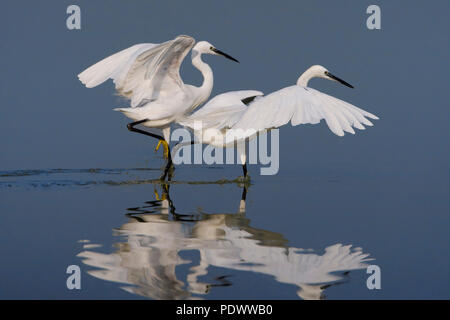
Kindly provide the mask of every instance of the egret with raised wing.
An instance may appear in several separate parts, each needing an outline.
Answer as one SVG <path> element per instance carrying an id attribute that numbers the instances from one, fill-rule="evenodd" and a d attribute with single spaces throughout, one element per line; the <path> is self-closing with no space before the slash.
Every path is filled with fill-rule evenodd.
<path id="1" fill-rule="evenodd" d="M 113 109 L 123 113 L 134 122 L 127 124 L 128 130 L 157 138 L 159 142 L 156 150 L 163 144 L 166 158 L 171 165 L 170 149 L 168 145 L 170 134 L 170 125 L 183 118 L 208 99 L 213 87 L 213 73 L 209 65 L 203 62 L 201 58 L 201 54 L 221 55 L 236 62 L 237 60 L 216 48 L 208 42 L 202 41 L 195 44 L 195 40 L 189 36 L 181 35 L 174 39 L 161 44 L 144 43 L 135 45 L 112 55 L 91 66 L 77 76 L 88 89 L 94 87 L 112 78 L 118 94 L 131 100 L 131 106 L 127 108 L 119 108 Z M 184 84 L 180 76 L 179 69 L 184 58 L 192 48 L 192 64 L 203 74 L 203 82 L 200 87 Z M 146 127 L 162 129 L 163 136 L 135 128 L 139 124 Z"/>
<path id="2" fill-rule="evenodd" d="M 362 130 L 365 129 L 364 125 L 369 126 L 374 125 L 367 118 L 378 119 L 378 117 L 353 105 L 309 87 L 307 82 L 315 77 L 336 81 L 348 87 L 354 87 L 332 74 L 323 66 L 315 65 L 306 70 L 298 79 L 296 84 L 276 91 L 266 96 L 262 96 L 262 92 L 249 90 L 228 92 L 217 96 L 210 100 L 206 105 L 189 116 L 179 121 L 180 124 L 194 130 L 194 134 L 205 144 L 209 144 L 215 147 L 234 147 L 237 142 L 239 158 L 243 167 L 244 177 L 247 177 L 245 140 L 250 139 L 259 134 L 284 125 L 290 121 L 293 126 L 304 124 L 317 124 L 323 119 L 333 133 L 339 136 L 343 136 L 345 132 L 356 134 L 352 127 Z M 195 130 L 195 123 L 201 123 L 201 130 Z M 175 152 L 183 145 L 179 145 Z"/>

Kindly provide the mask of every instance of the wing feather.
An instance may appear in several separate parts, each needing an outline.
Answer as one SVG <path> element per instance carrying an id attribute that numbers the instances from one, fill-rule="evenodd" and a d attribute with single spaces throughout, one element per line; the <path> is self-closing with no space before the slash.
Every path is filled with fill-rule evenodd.
<path id="1" fill-rule="evenodd" d="M 96 87 L 109 79 L 113 79 L 117 87 L 120 76 L 124 74 L 130 67 L 133 61 L 136 57 L 138 53 L 158 46 L 160 44 L 144 43 L 142 44 L 137 44 L 114 54 L 104 59 L 89 67 L 79 74 L 78 75 L 79 80 L 88 88 Z"/>
<path id="2" fill-rule="evenodd" d="M 179 122 L 181 125 L 193 128 L 196 121 L 201 122 L 204 129 L 211 128 L 215 128 L 219 130 L 232 127 L 241 118 L 242 114 L 246 111 L 247 107 L 243 102 L 246 98 L 258 96 L 262 96 L 263 92 L 252 90 L 241 90 L 239 91 L 232 91 L 217 95 L 209 101 L 200 109 Z"/>
<path id="3" fill-rule="evenodd" d="M 80 81 L 88 87 L 94 87 L 104 82 L 109 79 L 113 79 L 117 91 L 121 95 L 131 99 L 131 106 L 135 107 L 140 105 L 144 102 L 156 99 L 161 95 L 170 95 L 172 91 L 178 89 L 184 85 L 179 73 L 179 69 L 184 58 L 194 45 L 195 41 L 192 37 L 186 36 L 178 36 L 177 38 L 160 44 L 154 44 L 148 43 L 135 45 L 110 56 L 95 64 L 78 75 Z"/>
<path id="4" fill-rule="evenodd" d="M 338 136 L 343 136 L 345 132 L 355 134 L 353 127 L 359 129 L 364 129 L 363 125 L 370 126 L 374 125 L 366 118 L 375 119 L 379 119 L 375 115 L 343 101 L 311 88 L 296 85 L 279 90 L 266 96 L 262 97 L 251 103 L 242 115 L 240 119 L 232 128 L 234 132 L 230 132 L 227 143 L 236 138 L 241 139 L 248 138 L 256 132 L 264 131 L 272 128 L 276 128 L 286 124 L 290 121 L 293 126 L 304 124 L 317 124 L 323 119 L 331 131 Z"/>

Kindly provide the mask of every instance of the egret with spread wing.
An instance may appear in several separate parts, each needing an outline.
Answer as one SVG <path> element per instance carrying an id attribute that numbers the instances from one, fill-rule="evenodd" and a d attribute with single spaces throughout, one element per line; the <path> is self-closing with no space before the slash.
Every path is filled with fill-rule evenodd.
<path id="1" fill-rule="evenodd" d="M 209 65 L 203 62 L 201 58 L 202 54 L 220 55 L 237 62 L 237 60 L 217 49 L 206 41 L 198 42 L 194 47 L 195 41 L 191 36 L 183 35 L 161 44 L 144 43 L 135 45 L 112 55 L 91 66 L 77 76 L 88 89 L 94 87 L 108 80 L 112 79 L 119 94 L 131 100 L 131 106 L 127 108 L 120 108 L 114 109 L 121 112 L 134 121 L 126 126 L 129 130 L 159 139 L 158 147 L 162 143 L 165 150 L 165 155 L 171 164 L 170 150 L 168 146 L 170 134 L 170 125 L 182 118 L 208 99 L 213 87 L 213 73 Z M 187 54 L 192 48 L 192 64 L 203 74 L 203 82 L 200 87 L 184 84 L 179 73 L 180 65 Z M 163 137 L 134 127 L 140 124 L 147 127 L 162 129 Z"/>
<path id="2" fill-rule="evenodd" d="M 194 134 L 204 143 L 219 147 L 234 147 L 237 142 L 239 158 L 243 166 L 244 176 L 247 177 L 245 141 L 259 134 L 284 125 L 290 121 L 293 126 L 304 124 L 317 124 L 323 119 L 334 134 L 341 136 L 346 132 L 354 134 L 353 127 L 361 130 L 365 129 L 364 125 L 369 126 L 374 125 L 366 118 L 379 119 L 376 116 L 355 106 L 309 87 L 307 82 L 315 77 L 336 81 L 348 87 L 353 88 L 350 84 L 335 76 L 322 66 L 316 65 L 306 70 L 298 79 L 296 84 L 279 90 L 263 97 L 260 91 L 235 91 L 222 94 L 215 97 L 203 107 L 189 116 L 179 121 L 180 124 L 194 130 Z M 201 130 L 195 130 L 195 123 L 201 123 Z M 183 145 L 179 145 L 175 151 Z"/>

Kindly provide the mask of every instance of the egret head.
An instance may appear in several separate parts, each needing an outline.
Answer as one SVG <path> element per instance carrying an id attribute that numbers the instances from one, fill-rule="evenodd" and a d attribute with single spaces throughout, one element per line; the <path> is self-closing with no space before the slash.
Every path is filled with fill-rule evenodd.
<path id="1" fill-rule="evenodd" d="M 297 83 L 299 85 L 303 86 L 307 86 L 309 80 L 315 77 L 317 77 L 335 81 L 340 83 L 348 87 L 353 88 L 355 88 L 354 87 L 345 81 L 337 77 L 331 73 L 324 67 L 320 65 L 314 65 L 308 69 L 298 78 Z"/>
<path id="2" fill-rule="evenodd" d="M 199 41 L 193 48 L 193 53 L 197 52 L 199 54 L 206 54 L 221 55 L 233 61 L 238 62 L 240 62 L 238 60 L 223 52 L 215 48 L 213 45 L 206 41 Z"/>

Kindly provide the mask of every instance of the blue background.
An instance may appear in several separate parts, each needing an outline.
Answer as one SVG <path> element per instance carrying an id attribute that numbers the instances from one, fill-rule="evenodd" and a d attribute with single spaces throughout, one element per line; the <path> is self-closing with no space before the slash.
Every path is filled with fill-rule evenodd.
<path id="1" fill-rule="evenodd" d="M 337 243 L 361 246 L 382 269 L 382 290 L 371 291 L 366 288 L 364 270 L 355 271 L 347 284 L 327 288 L 327 298 L 387 299 L 396 298 L 449 298 L 449 154 L 449 18 L 450 3 L 444 0 L 430 2 L 388 1 L 75 1 L 81 8 L 82 30 L 66 29 L 66 9 L 73 1 L 4 1 L 0 15 L 0 28 L 2 32 L 0 68 L 0 177 L 0 210 L 1 298 L 139 298 L 120 289 L 120 285 L 83 274 L 83 290 L 67 291 L 65 268 L 72 263 L 82 265 L 77 253 L 81 251 L 80 238 L 100 243 L 105 253 L 114 251 L 113 244 L 120 241 L 111 231 L 127 221 L 127 208 L 140 206 L 153 198 L 153 183 L 113 186 L 103 182 L 112 179 L 96 173 L 69 172 L 59 175 L 42 171 L 30 176 L 17 175 L 19 169 L 154 168 L 134 174 L 136 179 L 156 179 L 163 162 L 161 154 L 153 154 L 154 141 L 126 130 L 127 119 L 111 109 L 127 103 L 114 94 L 112 82 L 90 90 L 84 88 L 75 75 L 105 56 L 137 43 L 146 42 L 161 43 L 182 33 L 207 41 L 241 61 L 240 65 L 212 55 L 204 58 L 214 70 L 215 82 L 212 95 L 231 90 L 256 89 L 268 93 L 292 84 L 309 65 L 320 64 L 356 87 L 352 90 L 329 81 L 311 80 L 310 86 L 354 104 L 379 116 L 374 127 L 340 138 L 332 134 L 324 123 L 315 126 L 283 127 L 280 131 L 280 170 L 277 176 L 259 176 L 259 166 L 249 166 L 253 184 L 249 187 L 246 216 L 253 227 L 282 234 L 291 247 L 311 248 L 320 253 L 327 246 Z M 178 211 L 194 212 L 199 206 L 210 212 L 234 212 L 239 204 L 241 189 L 237 184 L 209 185 L 174 184 L 171 188 L 171 197 Z M 277 283 L 272 277 L 238 271 L 227 271 L 234 274 L 233 285 L 213 289 L 207 298 L 296 298 L 294 286 Z M 181 166 L 175 170 L 175 181 L 213 181 L 224 178 L 233 179 L 242 173 L 240 166 L 217 166 L 211 171 L 205 166 Z M 381 30 L 367 30 L 365 10 L 371 3 L 381 6 Z M 187 58 L 182 67 L 182 78 L 187 83 L 199 85 L 203 79 Z"/>

